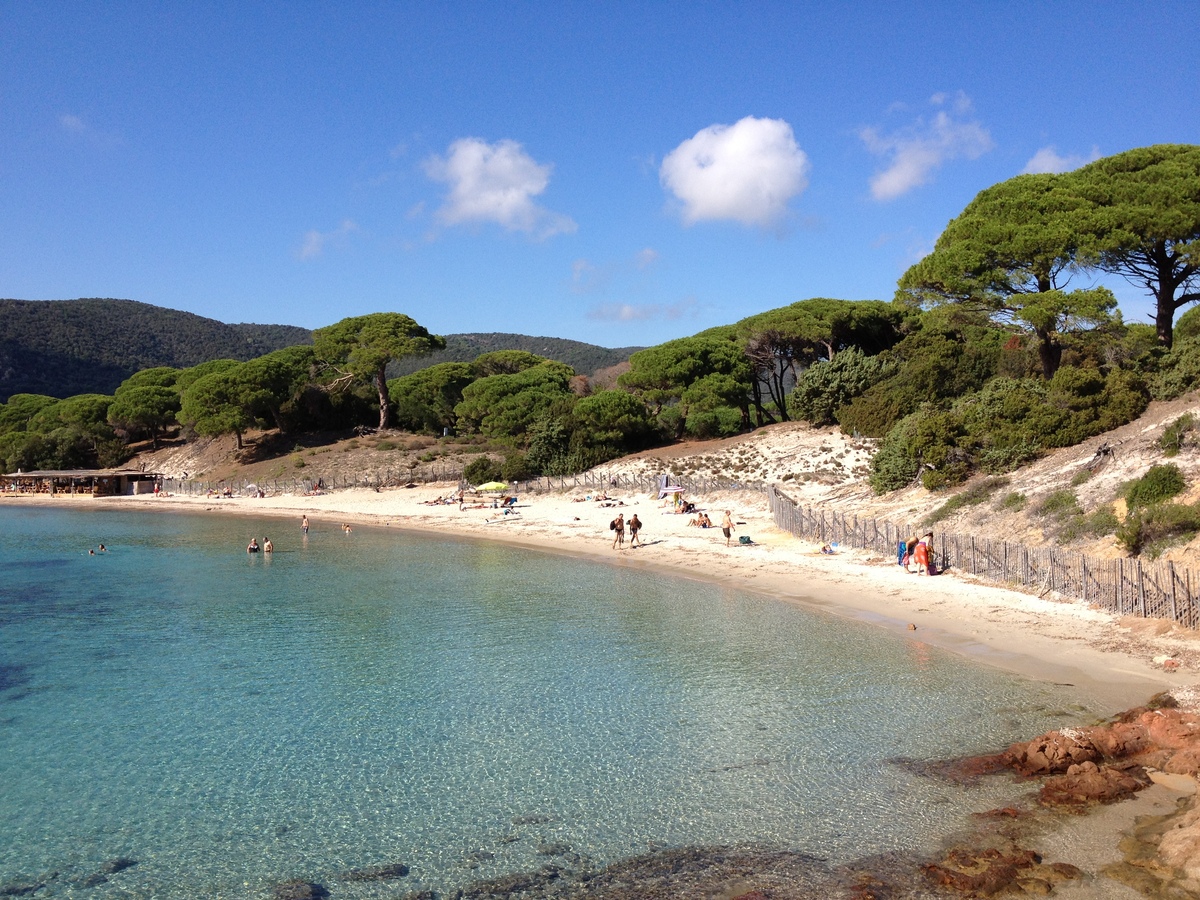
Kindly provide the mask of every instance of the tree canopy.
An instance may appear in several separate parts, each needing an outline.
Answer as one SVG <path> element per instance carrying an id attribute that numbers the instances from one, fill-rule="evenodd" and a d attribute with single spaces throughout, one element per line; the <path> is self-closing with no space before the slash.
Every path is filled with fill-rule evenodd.
<path id="1" fill-rule="evenodd" d="M 1081 225 L 1087 251 L 1104 271 L 1117 274 L 1149 291 L 1156 303 L 1155 323 L 1159 342 L 1170 349 L 1173 339 L 1172 325 L 1176 311 L 1188 304 L 1200 301 L 1200 145 L 1154 145 L 1106 157 L 1060 177 L 1068 180 L 1072 191 L 1088 202 L 1086 216 Z"/>
<path id="2" fill-rule="evenodd" d="M 960 215 L 949 223 L 930 254 L 914 265 L 899 279 L 897 299 L 920 304 L 955 302 L 986 311 L 998 320 L 1011 322 L 1034 335 L 1044 379 L 1050 379 L 1062 363 L 1063 335 L 1107 324 L 1117 302 L 1109 290 L 1099 287 L 1069 291 L 1065 289 L 1073 274 L 1079 273 L 1080 221 L 1087 204 L 1058 175 L 1032 174 L 1018 176 L 981 191 Z"/>
<path id="3" fill-rule="evenodd" d="M 313 332 L 314 348 L 318 357 L 348 379 L 359 379 L 372 383 L 377 390 L 379 403 L 379 427 L 384 430 L 390 423 L 390 410 L 386 374 L 387 364 L 392 361 L 444 348 L 446 343 L 442 338 L 431 334 L 407 315 L 396 313 L 376 313 L 368 315 L 348 318 Z"/>

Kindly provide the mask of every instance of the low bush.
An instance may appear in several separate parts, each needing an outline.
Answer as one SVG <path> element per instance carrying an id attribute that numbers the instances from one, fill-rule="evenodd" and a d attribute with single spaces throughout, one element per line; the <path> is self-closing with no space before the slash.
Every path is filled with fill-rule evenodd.
<path id="1" fill-rule="evenodd" d="M 1141 477 L 1125 484 L 1120 492 L 1131 510 L 1151 506 L 1174 497 L 1183 492 L 1186 486 L 1180 469 L 1173 464 L 1154 465 Z"/>
<path id="2" fill-rule="evenodd" d="M 1063 521 L 1057 535 L 1059 542 L 1067 542 L 1086 537 L 1094 538 L 1112 534 L 1118 529 L 1120 523 L 1110 506 L 1105 506 L 1094 510 L 1091 514 L 1073 516 Z"/>
<path id="3" fill-rule="evenodd" d="M 1072 487 L 1077 487 L 1085 483 L 1090 480 L 1094 473 L 1089 469 L 1082 469 L 1073 476 L 1070 483 Z"/>
<path id="4" fill-rule="evenodd" d="M 1133 554 L 1145 552 L 1155 559 L 1171 544 L 1189 540 L 1200 532 L 1200 508 L 1194 505 L 1171 503 L 1160 503 L 1150 507 L 1132 511 L 1116 531 L 1117 540 L 1125 550 Z"/>
<path id="5" fill-rule="evenodd" d="M 1196 429 L 1195 419 L 1190 412 L 1171 422 L 1164 431 L 1163 435 L 1159 438 L 1158 444 L 1165 457 L 1173 457 L 1177 455 L 1187 439 L 1190 433 Z"/>
<path id="6" fill-rule="evenodd" d="M 485 455 L 477 456 L 477 457 L 464 467 L 463 478 L 472 485 L 476 485 L 492 481 L 498 480 L 502 477 L 501 464 Z"/>
<path id="7" fill-rule="evenodd" d="M 1017 492 L 1012 492 L 1003 497 L 999 503 L 998 508 L 1005 511 L 1018 511 L 1024 508 L 1027 502 L 1027 498 L 1024 494 Z"/>
<path id="8" fill-rule="evenodd" d="M 935 524 L 949 517 L 964 508 L 984 503 L 1000 488 L 1008 485 L 1010 479 L 1002 477 L 1000 478 L 988 478 L 960 492 L 927 516 L 923 522 L 928 525 Z"/>
<path id="9" fill-rule="evenodd" d="M 1061 520 L 1067 519 L 1072 516 L 1082 515 L 1083 511 L 1073 491 L 1062 489 L 1048 495 L 1035 507 L 1034 512 L 1038 516 Z"/>

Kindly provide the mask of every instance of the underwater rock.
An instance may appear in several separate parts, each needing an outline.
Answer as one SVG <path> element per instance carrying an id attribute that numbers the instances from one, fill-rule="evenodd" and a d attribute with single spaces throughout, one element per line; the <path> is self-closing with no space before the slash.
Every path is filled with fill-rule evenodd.
<path id="1" fill-rule="evenodd" d="M 1063 881 L 1081 878 L 1083 873 L 1077 868 L 1066 863 L 1043 864 L 1040 855 L 1033 851 L 1019 848 L 1005 848 L 974 849 L 957 847 L 949 850 L 941 862 L 928 864 L 922 867 L 926 875 L 933 884 L 970 897 L 995 895 L 1007 891 L 1018 893 L 1049 894 L 1055 885 Z"/>
<path id="2" fill-rule="evenodd" d="M 99 872 L 106 875 L 118 873 L 133 866 L 137 865 L 137 860 L 126 857 L 118 857 L 104 863 L 100 868 Z"/>
<path id="3" fill-rule="evenodd" d="M 342 876 L 344 880 L 359 882 L 388 880 L 407 876 L 410 870 L 407 865 L 398 863 L 357 870 L 351 870 Z"/>
<path id="4" fill-rule="evenodd" d="M 321 884 L 298 879 L 276 884 L 272 889 L 271 900 L 326 900 L 330 896 L 328 890 Z"/>

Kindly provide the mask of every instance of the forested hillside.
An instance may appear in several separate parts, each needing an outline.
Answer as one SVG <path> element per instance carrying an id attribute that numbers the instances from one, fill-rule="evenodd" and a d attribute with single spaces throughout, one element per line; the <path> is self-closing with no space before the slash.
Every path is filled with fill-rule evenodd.
<path id="1" fill-rule="evenodd" d="M 391 377 L 406 375 L 436 364 L 450 362 L 471 362 L 484 353 L 505 350 L 520 350 L 568 365 L 577 373 L 590 376 L 599 370 L 625 361 L 641 347 L 608 348 L 566 339 L 503 333 L 468 333 L 445 335 L 446 349 L 427 356 L 401 360 L 389 366 L 388 373 Z"/>
<path id="2" fill-rule="evenodd" d="M 120 383 L 139 370 L 162 366 L 183 368 L 221 357 L 247 361 L 284 347 L 312 342 L 310 330 L 286 325 L 226 324 L 209 318 L 129 300 L 89 299 L 54 301 L 29 301 L 5 299 L 0 300 L 0 402 L 18 393 L 41 394 L 63 398 L 84 393 L 111 394 Z"/>

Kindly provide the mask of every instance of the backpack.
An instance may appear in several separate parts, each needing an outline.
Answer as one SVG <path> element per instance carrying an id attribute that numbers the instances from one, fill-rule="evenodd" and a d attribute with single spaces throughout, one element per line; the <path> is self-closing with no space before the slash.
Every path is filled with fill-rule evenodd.
<path id="1" fill-rule="evenodd" d="M 610 529 L 611 531 L 615 531 L 617 529 L 617 525 L 616 520 L 614 520 L 610 522 Z"/>

